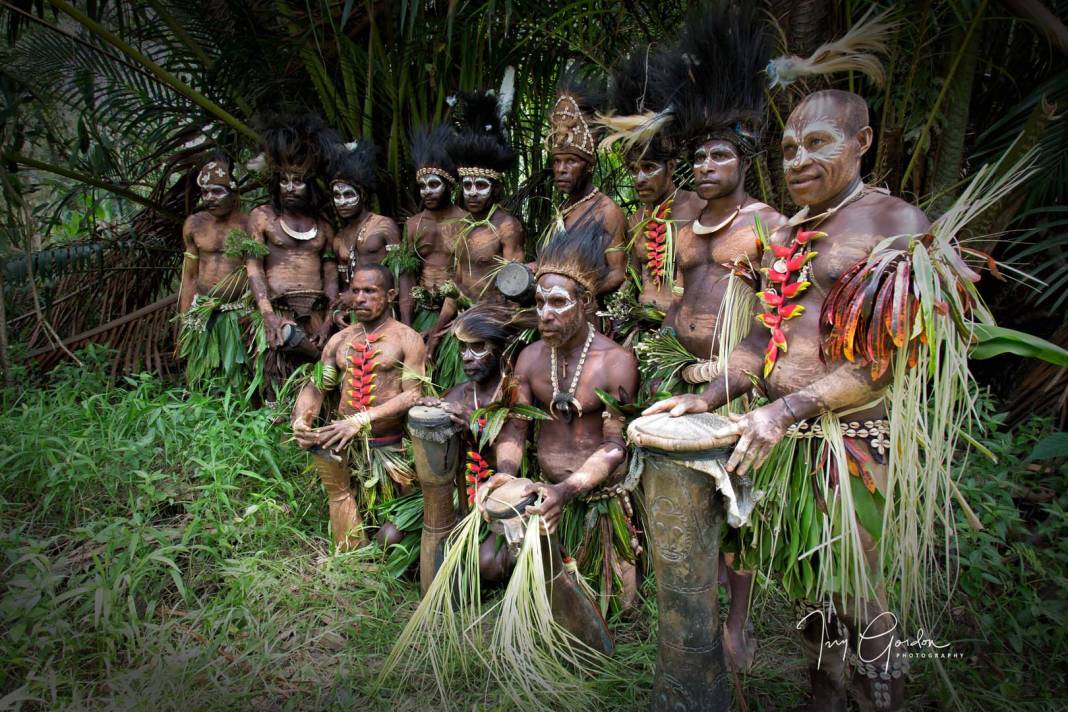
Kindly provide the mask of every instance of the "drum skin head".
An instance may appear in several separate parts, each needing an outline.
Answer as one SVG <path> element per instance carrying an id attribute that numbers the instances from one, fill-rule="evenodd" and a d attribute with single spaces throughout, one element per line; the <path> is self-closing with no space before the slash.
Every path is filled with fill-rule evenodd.
<path id="1" fill-rule="evenodd" d="M 515 516 L 533 502 L 524 503 L 524 499 L 537 496 L 524 494 L 526 487 L 535 483 L 527 478 L 517 478 L 507 482 L 494 490 L 487 496 L 484 502 L 484 509 L 491 519 L 507 519 Z"/>
<path id="2" fill-rule="evenodd" d="M 629 425 L 627 432 L 629 443 L 642 448 L 669 453 L 687 453 L 704 452 L 730 448 L 737 440 L 737 434 L 722 432 L 734 425 L 724 417 L 711 413 L 689 414 L 673 418 L 665 412 L 639 418 Z"/>
<path id="3" fill-rule="evenodd" d="M 414 422 L 423 427 L 428 428 L 441 427 L 452 422 L 449 416 L 442 408 L 434 406 L 420 406 L 416 405 L 409 409 L 408 416 L 409 420 Z"/>

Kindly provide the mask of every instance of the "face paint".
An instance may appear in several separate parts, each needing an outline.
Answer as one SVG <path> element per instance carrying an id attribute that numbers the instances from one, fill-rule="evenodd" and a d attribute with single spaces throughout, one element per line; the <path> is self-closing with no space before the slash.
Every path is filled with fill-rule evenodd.
<path id="1" fill-rule="evenodd" d="M 444 201 L 447 189 L 447 183 L 437 174 L 431 173 L 417 179 L 417 184 L 419 192 L 424 208 L 433 210 L 441 206 Z"/>
<path id="2" fill-rule="evenodd" d="M 664 161 L 641 160 L 630 163 L 628 168 L 640 201 L 648 205 L 662 201 L 672 189 L 672 177 L 668 162 Z"/>
<path id="3" fill-rule="evenodd" d="M 536 309 L 539 319 L 543 319 L 551 315 L 558 316 L 563 316 L 571 312 L 578 304 L 576 299 L 560 286 L 554 286 L 548 290 L 539 285 L 536 290 Z"/>
<path id="4" fill-rule="evenodd" d="M 831 200 L 849 186 L 859 173 L 861 152 L 859 143 L 846 132 L 843 123 L 844 118 L 834 116 L 842 108 L 832 101 L 815 100 L 801 105 L 789 118 L 782 137 L 783 167 L 789 193 L 796 204 L 804 206 L 820 205 Z"/>
<path id="5" fill-rule="evenodd" d="M 348 219 L 358 214 L 360 210 L 362 201 L 360 192 L 351 184 L 340 181 L 335 181 L 332 185 L 333 202 L 338 213 L 342 218 Z"/>
<path id="6" fill-rule="evenodd" d="M 473 214 L 481 214 L 488 210 L 492 198 L 493 182 L 487 178 L 467 176 L 462 179 L 462 190 L 466 209 Z"/>
<path id="7" fill-rule="evenodd" d="M 693 169 L 696 191 L 702 200 L 708 200 L 728 196 L 738 188 L 743 176 L 742 164 L 738 152 L 730 142 L 723 140 L 710 140 L 698 147 L 693 156 Z"/>
<path id="8" fill-rule="evenodd" d="M 227 214 L 233 209 L 233 192 L 226 187 L 220 185 L 208 184 L 202 188 L 202 201 L 205 209 L 212 214 L 218 216 L 222 216 Z"/>
<path id="9" fill-rule="evenodd" d="M 473 342 L 461 341 L 461 356 L 464 372 L 468 379 L 479 383 L 483 382 L 496 371 L 496 358 L 490 343 L 483 341 L 477 341 Z"/>
<path id="10" fill-rule="evenodd" d="M 284 205 L 290 207 L 298 207 L 303 205 L 307 198 L 308 191 L 305 176 L 291 172 L 284 171 L 280 174 L 279 181 L 279 188 L 281 200 Z"/>

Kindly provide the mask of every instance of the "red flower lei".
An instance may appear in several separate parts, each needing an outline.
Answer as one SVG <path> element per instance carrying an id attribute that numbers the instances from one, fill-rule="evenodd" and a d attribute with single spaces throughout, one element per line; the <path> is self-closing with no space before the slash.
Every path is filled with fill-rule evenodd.
<path id="1" fill-rule="evenodd" d="M 352 351 L 350 355 L 350 368 L 348 369 L 347 390 L 346 394 L 349 406 L 359 411 L 366 411 L 377 397 L 372 394 L 376 388 L 374 371 L 377 365 L 375 358 L 379 355 L 379 350 L 371 348 L 371 344 L 379 339 L 381 335 L 365 335 L 365 343 L 351 343 Z"/>
<path id="2" fill-rule="evenodd" d="M 670 247 L 669 235 L 671 210 L 675 197 L 674 195 L 654 209 L 653 214 L 645 221 L 642 230 L 646 240 L 645 245 L 647 253 L 646 260 L 646 268 L 656 287 L 660 288 L 666 277 L 666 264 Z"/>
<path id="3" fill-rule="evenodd" d="M 787 301 L 797 298 L 811 285 L 805 278 L 808 272 L 804 268 L 818 253 L 806 247 L 813 240 L 827 235 L 823 232 L 798 230 L 790 244 L 786 246 L 771 245 L 771 249 L 776 260 L 772 267 L 762 269 L 771 284 L 768 289 L 757 293 L 764 305 L 765 311 L 756 317 L 772 334 L 765 351 L 763 373 L 765 378 L 771 373 L 777 360 L 779 351 L 787 352 L 787 341 L 782 326 L 783 322 L 801 315 L 804 311 L 804 306 Z"/>
<path id="4" fill-rule="evenodd" d="M 494 474 L 488 463 L 479 452 L 472 450 L 467 452 L 467 463 L 465 469 L 466 490 L 469 506 L 474 504 L 475 497 L 477 488 L 486 480 Z M 482 416 L 478 420 L 478 427 L 475 433 L 476 439 L 480 436 L 487 422 L 486 417 Z"/>

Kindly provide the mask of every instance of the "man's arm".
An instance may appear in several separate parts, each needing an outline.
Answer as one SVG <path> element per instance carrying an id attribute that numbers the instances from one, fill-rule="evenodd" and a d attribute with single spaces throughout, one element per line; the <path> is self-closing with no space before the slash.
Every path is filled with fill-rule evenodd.
<path id="1" fill-rule="evenodd" d="M 623 436 L 624 422 L 616 416 L 608 415 L 602 422 L 603 442 L 571 475 L 558 484 L 538 483 L 529 489 L 542 494 L 542 501 L 536 506 L 527 508 L 527 512 L 542 515 L 546 531 L 551 535 L 556 529 L 564 506 L 577 497 L 592 491 L 605 482 L 626 458 L 626 446 Z M 609 376 L 608 391 L 621 394 L 623 401 L 628 401 L 637 390 L 638 376 L 636 361 L 630 352 L 616 352 L 607 356 L 603 371 Z"/>
<path id="2" fill-rule="evenodd" d="M 751 375 L 761 373 L 763 366 L 763 349 L 767 331 L 754 327 L 747 336 L 735 347 L 723 367 L 725 373 L 721 372 L 705 386 L 700 395 L 688 394 L 672 397 L 655 403 L 643 411 L 642 415 L 649 415 L 666 412 L 675 417 L 688 413 L 702 413 L 716 409 L 748 392 L 753 386 Z"/>
<path id="3" fill-rule="evenodd" d="M 291 419 L 291 426 L 296 440 L 301 447 L 307 448 L 319 445 L 319 438 L 312 430 L 311 425 L 320 412 L 325 394 L 309 379 L 300 392 L 295 403 Z M 336 353 L 343 339 L 340 333 L 330 339 L 323 351 L 321 358 L 324 374 L 324 387 L 333 388 L 339 380 L 336 363 Z"/>
<path id="4" fill-rule="evenodd" d="M 525 259 L 524 242 L 524 235 L 522 225 L 518 220 L 513 217 L 502 226 L 501 234 L 502 252 L 503 259 L 510 261 L 521 262 Z"/>
<path id="5" fill-rule="evenodd" d="M 608 247 L 605 251 L 605 257 L 609 270 L 608 274 L 600 286 L 599 295 L 614 291 L 622 284 L 626 277 L 626 270 L 628 258 L 626 250 L 626 222 L 622 212 L 613 202 L 611 208 L 605 216 L 605 229 L 610 238 Z"/>
<path id="6" fill-rule="evenodd" d="M 529 422 L 526 418 L 512 417 L 506 421 L 493 445 L 497 472 L 503 475 L 514 476 L 519 472 L 527 439 Z M 515 373 L 516 389 L 516 404 L 532 405 L 534 400 L 529 378 L 531 360 L 525 349 L 518 359 Z"/>
<path id="7" fill-rule="evenodd" d="M 180 314 L 185 314 L 190 307 L 196 292 L 196 283 L 199 271 L 199 253 L 192 235 L 192 229 L 194 220 L 193 216 L 188 216 L 184 222 L 182 231 L 185 250 L 183 257 L 182 273 L 180 286 L 178 310 Z"/>
<path id="8" fill-rule="evenodd" d="M 339 293 L 339 274 L 337 268 L 338 253 L 337 236 L 332 226 L 323 221 L 323 231 L 326 238 L 324 247 L 321 257 L 322 278 L 324 287 L 324 294 L 328 305 L 333 305 Z"/>
<path id="9" fill-rule="evenodd" d="M 271 303 L 265 273 L 264 262 L 266 258 L 253 255 L 249 255 L 246 259 L 246 268 L 250 289 L 252 293 L 258 310 L 262 316 L 269 346 L 276 347 L 282 344 L 281 329 L 282 321 L 274 312 Z M 263 207 L 254 209 L 249 218 L 249 232 L 252 238 L 269 249 L 265 235 L 267 220 Z"/>

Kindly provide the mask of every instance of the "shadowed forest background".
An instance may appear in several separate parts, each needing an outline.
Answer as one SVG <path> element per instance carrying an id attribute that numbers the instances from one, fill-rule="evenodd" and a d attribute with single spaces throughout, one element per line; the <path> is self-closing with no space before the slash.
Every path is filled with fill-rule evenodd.
<path id="1" fill-rule="evenodd" d="M 4 379 L 0 420 L 0 708 L 301 709 L 317 708 L 428 709 L 417 688 L 368 692 L 375 673 L 416 603 L 419 588 L 366 553 L 332 555 L 324 497 L 306 456 L 288 438 L 286 412 L 253 408 L 238 395 L 188 391 L 172 356 L 182 220 L 198 203 L 195 172 L 209 150 L 220 147 L 243 165 L 257 154 L 256 126 L 271 111 L 317 111 L 346 137 L 370 138 L 382 149 L 377 211 L 400 219 L 419 209 L 407 147 L 410 127 L 445 119 L 456 91 L 495 87 L 509 65 L 517 70 L 511 138 L 521 160 L 505 187 L 530 236 L 539 234 L 554 202 L 543 139 L 555 81 L 569 59 L 606 69 L 635 44 L 669 39 L 692 3 L 639 0 L 391 0 L 131 0 L 0 0 L 0 184 L 2 188 L 0 358 Z M 1039 149 L 1036 177 L 982 215 L 966 243 L 980 254 L 983 293 L 1001 323 L 1068 346 L 1068 96 L 1068 2 L 1061 0 L 912 0 L 893 4 L 900 29 L 890 38 L 886 84 L 878 88 L 859 75 L 811 81 L 771 94 L 764 150 L 748 192 L 789 214 L 777 145 L 783 120 L 804 92 L 829 86 L 856 90 L 868 100 L 877 144 L 865 159 L 866 178 L 938 216 L 981 165 Z M 972 363 L 985 388 L 983 446 L 960 464 L 960 487 L 985 527 L 977 532 L 960 521 L 958 593 L 933 637 L 964 654 L 963 660 L 914 661 L 908 696 L 914 709 L 1050 709 L 1064 697 L 1068 622 L 1068 371 L 1011 355 Z M 754 670 L 736 682 L 750 709 L 788 709 L 800 702 L 806 682 L 792 611 L 771 582 L 758 593 L 753 612 L 760 645 Z M 766 0 L 780 52 L 803 56 L 846 30 L 876 3 L 866 1 Z M 647 589 L 643 616 L 614 622 L 621 658 L 633 675 L 597 683 L 607 710 L 645 707 L 655 660 L 655 596 Z M 622 163 L 604 155 L 597 170 L 597 183 L 625 207 L 636 205 Z M 477 680 L 455 694 L 458 709 L 498 709 L 505 703 Z M 239 170 L 244 210 L 266 201 L 265 177 Z"/>

